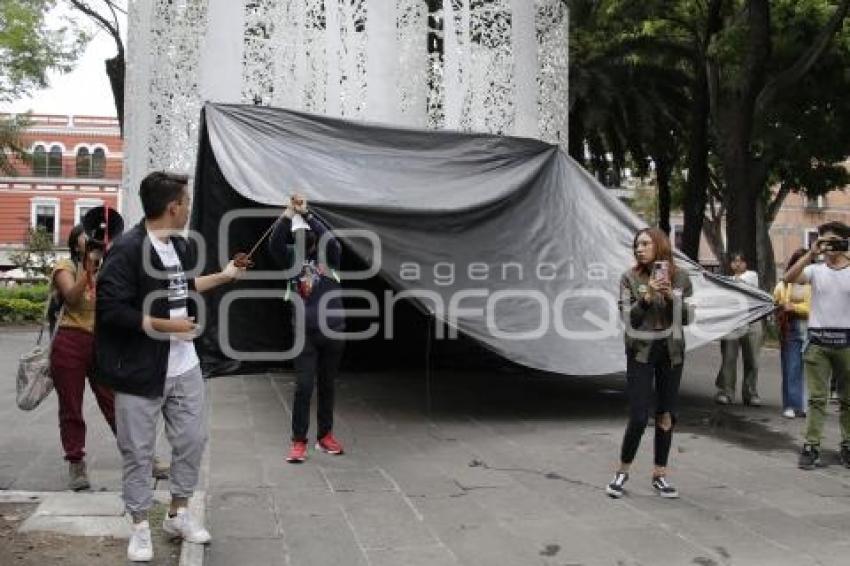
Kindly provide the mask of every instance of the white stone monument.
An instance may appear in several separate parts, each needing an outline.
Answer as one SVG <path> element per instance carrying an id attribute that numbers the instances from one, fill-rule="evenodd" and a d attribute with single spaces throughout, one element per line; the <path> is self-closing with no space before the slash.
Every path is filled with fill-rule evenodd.
<path id="1" fill-rule="evenodd" d="M 566 146 L 568 106 L 568 15 L 564 0 L 130 0 L 126 94 L 124 211 L 129 223 L 142 217 L 137 185 L 150 170 L 166 169 L 193 173 L 200 109 L 205 101 L 270 105 L 334 116 L 404 126 L 527 136 Z"/>

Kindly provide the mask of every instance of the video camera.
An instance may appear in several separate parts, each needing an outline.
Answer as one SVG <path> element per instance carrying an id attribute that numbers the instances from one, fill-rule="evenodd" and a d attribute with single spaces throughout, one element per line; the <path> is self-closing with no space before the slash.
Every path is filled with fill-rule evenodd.
<path id="1" fill-rule="evenodd" d="M 123 233 L 124 223 L 122 216 L 114 209 L 104 206 L 91 208 L 85 215 L 82 222 L 87 237 L 84 255 L 84 262 L 90 266 L 93 273 L 98 273 L 103 257 L 111 242 Z"/>
<path id="2" fill-rule="evenodd" d="M 821 240 L 820 249 L 823 252 L 846 252 L 850 251 L 850 239 L 825 239 Z"/>

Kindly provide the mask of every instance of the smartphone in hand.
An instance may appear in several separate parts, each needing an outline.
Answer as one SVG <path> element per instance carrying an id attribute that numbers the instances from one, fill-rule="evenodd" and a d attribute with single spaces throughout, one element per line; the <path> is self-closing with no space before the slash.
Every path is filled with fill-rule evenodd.
<path id="1" fill-rule="evenodd" d="M 665 260 L 655 261 L 653 265 L 652 278 L 657 281 L 664 281 L 669 282 L 669 262 Z"/>

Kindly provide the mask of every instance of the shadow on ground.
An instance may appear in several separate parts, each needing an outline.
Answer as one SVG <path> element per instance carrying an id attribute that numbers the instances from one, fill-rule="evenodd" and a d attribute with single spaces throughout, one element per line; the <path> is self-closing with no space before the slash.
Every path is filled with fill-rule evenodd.
<path id="1" fill-rule="evenodd" d="M 431 375 L 429 384 L 423 372 L 347 373 L 340 384 L 341 390 L 349 389 L 380 412 L 385 408 L 397 414 L 402 410 L 409 411 L 411 416 L 427 418 L 436 423 L 473 418 L 483 423 L 513 420 L 542 420 L 563 422 L 565 426 L 580 426 L 584 423 L 622 420 L 624 426 L 628 409 L 625 391 L 625 377 L 621 374 L 588 378 L 544 375 L 526 371 L 492 371 L 484 372 L 439 370 Z M 772 427 L 769 409 L 756 409 L 740 415 L 735 407 L 718 407 L 710 396 L 685 391 L 680 398 L 679 432 L 710 437 L 746 448 L 761 451 L 797 451 L 799 447 L 795 437 Z"/>

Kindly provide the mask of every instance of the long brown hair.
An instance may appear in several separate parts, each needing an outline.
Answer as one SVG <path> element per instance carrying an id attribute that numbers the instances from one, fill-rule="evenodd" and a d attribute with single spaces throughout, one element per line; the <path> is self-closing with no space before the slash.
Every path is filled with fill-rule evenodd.
<path id="1" fill-rule="evenodd" d="M 673 259 L 672 248 L 669 238 L 663 231 L 658 228 L 652 227 L 639 230 L 635 235 L 633 242 L 633 253 L 635 252 L 638 238 L 645 233 L 649 236 L 654 245 L 655 251 L 655 256 L 654 261 L 667 261 L 669 266 L 669 275 L 672 282 L 676 274 L 676 266 Z M 633 271 L 647 275 L 651 274 L 652 265 L 644 266 L 637 261 Z"/>

